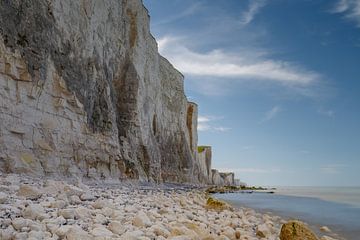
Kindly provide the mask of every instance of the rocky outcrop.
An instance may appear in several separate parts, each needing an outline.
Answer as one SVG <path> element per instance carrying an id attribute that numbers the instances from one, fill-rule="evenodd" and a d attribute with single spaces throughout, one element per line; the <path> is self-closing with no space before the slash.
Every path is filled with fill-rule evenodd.
<path id="1" fill-rule="evenodd" d="M 37 175 L 60 175 L 96 178 L 109 178 L 120 179 L 129 178 L 153 181 L 198 182 L 206 182 L 208 178 L 204 166 L 197 161 L 197 105 L 188 102 L 184 94 L 183 77 L 169 62 L 158 54 L 157 43 L 150 33 L 148 13 L 140 0 L 79 1 L 65 0 L 0 1 L 0 169 L 4 172 L 30 173 Z"/>
<path id="2" fill-rule="evenodd" d="M 221 172 L 223 173 L 219 173 L 221 178 L 223 179 L 224 183 L 224 185 L 228 186 L 232 186 L 235 185 L 234 177 L 234 173 L 232 172 Z"/>
<path id="3" fill-rule="evenodd" d="M 214 169 L 212 169 L 211 172 L 211 178 L 212 182 L 211 182 L 213 185 L 222 186 L 224 185 L 224 180 L 221 176 L 218 170 Z"/>
<path id="4" fill-rule="evenodd" d="M 293 220 L 295 221 L 290 221 L 284 224 L 283 225 L 281 229 L 280 236 L 280 240 L 318 240 L 317 236 L 310 230 L 308 226 L 306 226 L 303 222 L 297 221 Z"/>
<path id="5" fill-rule="evenodd" d="M 201 174 L 207 177 L 206 182 L 207 180 L 210 184 L 212 181 L 211 163 L 212 157 L 212 150 L 210 146 L 199 146 L 197 152 L 197 156 L 199 164 Z"/>

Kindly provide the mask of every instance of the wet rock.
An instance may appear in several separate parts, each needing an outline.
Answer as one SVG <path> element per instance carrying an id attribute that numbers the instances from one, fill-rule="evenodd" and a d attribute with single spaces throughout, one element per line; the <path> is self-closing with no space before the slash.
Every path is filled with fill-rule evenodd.
<path id="1" fill-rule="evenodd" d="M 288 222 L 282 226 L 280 236 L 280 240 L 318 240 L 317 236 L 302 222 L 298 221 L 290 221 Z"/>

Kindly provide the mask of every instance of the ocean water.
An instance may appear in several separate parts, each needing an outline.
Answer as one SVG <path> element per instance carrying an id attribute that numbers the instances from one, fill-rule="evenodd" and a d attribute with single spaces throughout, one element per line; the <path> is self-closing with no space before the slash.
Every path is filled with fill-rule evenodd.
<path id="1" fill-rule="evenodd" d="M 321 235 L 319 231 L 319 226 L 328 226 L 332 231 L 345 239 L 352 240 L 360 240 L 360 188 L 353 187 L 349 188 L 315 187 L 282 187 L 275 190 L 275 194 L 263 193 L 264 192 L 243 193 L 215 194 L 215 197 L 226 201 L 237 207 L 242 206 L 252 208 L 261 212 L 271 212 L 286 219 L 299 219 L 312 225 L 314 231 Z"/>

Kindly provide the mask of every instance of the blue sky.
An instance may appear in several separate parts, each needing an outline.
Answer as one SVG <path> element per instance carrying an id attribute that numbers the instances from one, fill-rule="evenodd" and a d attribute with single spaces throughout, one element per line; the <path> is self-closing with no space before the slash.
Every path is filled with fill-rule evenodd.
<path id="1" fill-rule="evenodd" d="M 199 145 L 213 145 L 213 168 L 235 171 L 237 177 L 251 185 L 326 186 L 344 185 L 360 186 L 360 0 L 224 0 L 220 1 L 208 0 L 143 0 L 151 15 L 151 31 L 158 41 L 160 53 L 167 58 L 185 75 L 185 83 L 186 93 L 189 99 L 199 104 Z"/>

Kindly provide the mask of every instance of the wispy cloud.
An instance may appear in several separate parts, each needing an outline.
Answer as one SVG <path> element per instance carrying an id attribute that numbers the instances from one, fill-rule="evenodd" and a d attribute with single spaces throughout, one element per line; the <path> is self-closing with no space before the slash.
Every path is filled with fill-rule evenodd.
<path id="1" fill-rule="evenodd" d="M 198 131 L 208 131 L 221 132 L 225 132 L 229 130 L 231 129 L 226 127 L 220 126 L 214 126 L 212 122 L 222 119 L 223 117 L 205 116 L 198 115 Z"/>
<path id="2" fill-rule="evenodd" d="M 263 80 L 275 82 L 285 85 L 292 86 L 307 86 L 312 84 L 321 78 L 320 74 L 306 69 L 296 64 L 284 61 L 269 59 L 264 56 L 264 51 L 257 52 L 253 50 L 251 56 L 247 53 L 245 54 L 241 53 L 233 54 L 227 53 L 220 49 L 202 53 L 191 50 L 184 45 L 185 39 L 167 36 L 160 39 L 158 43 L 160 53 L 170 60 L 174 65 L 178 69 L 185 74 L 196 76 L 218 78 L 222 81 L 225 79 L 242 80 Z"/>
<path id="3" fill-rule="evenodd" d="M 266 4 L 266 1 L 264 0 L 251 0 L 248 7 L 247 11 L 243 12 L 241 17 L 240 24 L 244 26 L 252 22 L 255 17 L 259 12 Z"/>
<path id="4" fill-rule="evenodd" d="M 168 24 L 183 18 L 193 15 L 199 11 L 202 8 L 203 4 L 202 2 L 195 2 L 187 8 L 181 12 L 168 18 L 162 20 L 154 23 L 153 25 L 156 26 L 164 24 Z"/>
<path id="5" fill-rule="evenodd" d="M 320 168 L 321 172 L 327 174 L 338 174 L 342 172 L 342 169 L 347 167 L 347 165 L 345 164 L 329 164 L 327 165 L 326 165 Z"/>
<path id="6" fill-rule="evenodd" d="M 318 109 L 318 114 L 331 118 L 334 117 L 335 113 L 333 110 L 330 110 Z"/>
<path id="7" fill-rule="evenodd" d="M 271 120 L 277 116 L 282 110 L 283 109 L 279 106 L 274 106 L 273 108 L 266 112 L 264 118 L 262 119 L 260 123 L 263 123 Z"/>
<path id="8" fill-rule="evenodd" d="M 222 172 L 227 172 L 244 173 L 254 173 L 259 174 L 272 173 L 276 173 L 281 172 L 281 169 L 279 168 L 244 168 L 220 168 L 219 171 Z"/>
<path id="9" fill-rule="evenodd" d="M 247 151 L 251 150 L 255 148 L 256 147 L 250 145 L 248 146 L 243 146 L 241 147 L 241 151 Z"/>
<path id="10" fill-rule="evenodd" d="M 360 28 L 360 0 L 338 0 L 338 1 L 334 7 L 331 12 L 336 13 L 340 13 L 344 14 L 345 18 L 349 19 L 356 22 L 358 28 L 359 26 Z"/>

